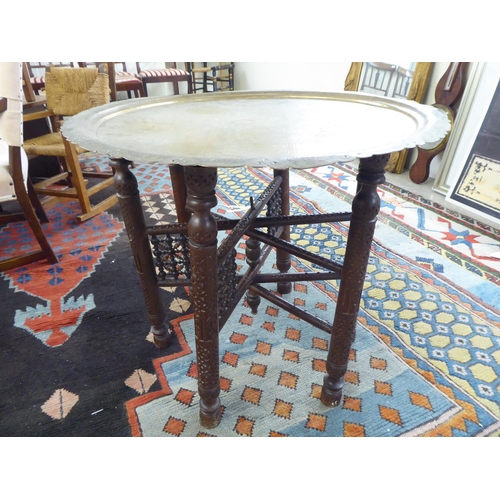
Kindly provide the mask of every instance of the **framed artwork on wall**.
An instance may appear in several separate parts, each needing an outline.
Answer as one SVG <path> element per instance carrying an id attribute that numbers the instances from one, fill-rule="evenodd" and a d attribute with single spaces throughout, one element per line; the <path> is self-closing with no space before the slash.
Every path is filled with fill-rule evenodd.
<path id="1" fill-rule="evenodd" d="M 500 222 L 500 129 L 498 125 L 500 121 L 500 63 L 486 63 L 481 74 L 476 90 L 475 95 L 467 114 L 467 119 L 460 132 L 460 136 L 451 162 L 451 171 L 453 175 L 446 197 L 448 201 L 496 222 Z"/>

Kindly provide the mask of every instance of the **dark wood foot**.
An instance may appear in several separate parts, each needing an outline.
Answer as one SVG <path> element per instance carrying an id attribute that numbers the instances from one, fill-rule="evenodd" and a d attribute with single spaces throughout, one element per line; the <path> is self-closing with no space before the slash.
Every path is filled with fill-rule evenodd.
<path id="1" fill-rule="evenodd" d="M 378 155 L 361 159 L 357 178 L 358 184 L 357 191 L 352 204 L 352 216 L 349 228 L 344 263 L 342 269 L 337 303 L 326 364 L 326 374 L 321 396 L 322 403 L 329 406 L 338 406 L 342 395 L 343 379 L 347 369 L 350 350 L 355 337 L 357 319 L 376 221 L 380 206 L 380 201 L 377 191 L 377 185 L 383 183 L 385 179 L 384 174 L 389 155 Z"/>
<path id="2" fill-rule="evenodd" d="M 334 407 L 339 405 L 342 397 L 342 391 L 344 383 L 344 379 L 345 378 L 341 377 L 335 380 L 329 375 L 324 377 L 324 384 L 322 388 L 320 399 L 325 406 L 329 406 Z"/>
<path id="3" fill-rule="evenodd" d="M 166 348 L 171 342 L 172 332 L 166 321 L 166 315 L 159 288 L 156 281 L 156 270 L 152 255 L 148 236 L 146 230 L 146 226 L 136 178 L 129 168 L 132 166 L 132 162 L 124 159 L 110 159 L 110 165 L 114 171 L 114 183 L 122 215 L 132 251 L 147 310 L 155 345 L 160 348 Z"/>
<path id="4" fill-rule="evenodd" d="M 217 178 L 217 168 L 185 167 L 185 176 L 187 191 L 187 209 L 192 212 L 188 225 L 188 231 L 192 280 L 192 300 L 194 311 L 194 323 L 196 343 L 196 352 L 198 371 L 198 390 L 200 398 L 200 423 L 208 428 L 217 426 L 221 417 L 219 365 L 219 337 L 218 277 L 217 260 L 217 223 L 210 210 L 217 205 L 215 190 Z"/>
<path id="5" fill-rule="evenodd" d="M 216 400 L 211 402 L 203 401 L 200 400 L 200 423 L 203 427 L 208 428 L 214 428 L 218 426 L 220 422 L 222 414 L 222 411 L 219 398 L 216 398 Z"/>

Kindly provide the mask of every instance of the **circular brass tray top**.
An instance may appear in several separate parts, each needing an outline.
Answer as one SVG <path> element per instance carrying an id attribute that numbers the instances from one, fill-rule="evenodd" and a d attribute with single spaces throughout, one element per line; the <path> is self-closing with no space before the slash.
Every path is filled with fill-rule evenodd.
<path id="1" fill-rule="evenodd" d="M 61 131 L 67 139 L 91 151 L 113 157 L 148 163 L 159 162 L 167 164 L 195 165 L 211 167 L 238 167 L 307 168 L 327 165 L 335 162 L 397 151 L 436 141 L 444 137 L 450 127 L 449 119 L 442 110 L 410 101 L 375 96 L 359 92 L 340 92 L 336 93 L 289 91 L 273 91 L 259 92 L 233 91 L 229 92 L 194 94 L 134 99 L 114 102 L 87 110 L 65 120 Z"/>

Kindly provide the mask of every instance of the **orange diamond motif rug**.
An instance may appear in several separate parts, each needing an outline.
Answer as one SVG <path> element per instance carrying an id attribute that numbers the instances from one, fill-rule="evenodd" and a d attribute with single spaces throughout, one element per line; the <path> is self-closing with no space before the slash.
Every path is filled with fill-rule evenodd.
<path id="1" fill-rule="evenodd" d="M 193 323 L 189 316 L 174 322 L 176 332 L 186 350 L 176 356 L 155 359 L 155 366 L 163 390 L 130 401 L 127 406 L 134 435 L 153 436 L 457 436 L 498 434 L 500 427 L 499 385 L 500 321 L 498 314 L 441 276 L 433 274 L 410 258 L 395 253 L 385 246 L 375 242 L 369 268 L 355 342 L 352 349 L 342 404 L 340 408 L 326 408 L 319 401 L 329 335 L 304 323 L 294 316 L 263 301 L 258 314 L 253 316 L 245 302 L 239 306 L 220 334 L 221 400 L 224 410 L 221 424 L 215 429 L 205 430 L 199 426 Z M 345 226 L 325 225 L 321 227 L 294 228 L 291 238 L 308 249 L 341 260 L 347 230 Z M 310 284 L 296 284 L 289 300 L 326 321 L 331 321 L 335 307 L 336 283 Z M 267 175 L 260 171 L 252 174 L 223 173 L 219 185 L 219 196 L 233 212 L 240 206 L 242 193 L 252 191 Z M 321 192 L 296 176 L 291 177 L 304 188 L 294 190 L 294 209 L 298 214 L 321 209 Z M 306 263 L 294 260 L 295 271 L 307 269 Z M 450 275 L 461 271 L 446 263 Z M 422 256 L 427 254 L 417 245 L 416 250 Z"/>
<path id="2" fill-rule="evenodd" d="M 497 264 L 490 256 L 496 251 L 496 231 L 469 220 L 462 220 L 425 200 L 410 197 L 389 185 L 380 187 L 384 207 L 376 231 L 341 407 L 322 407 L 318 397 L 325 369 L 328 335 L 263 300 L 254 316 L 243 299 L 220 334 L 222 420 L 218 428 L 206 430 L 198 422 L 197 370 L 191 305 L 187 289 L 164 289 L 162 295 L 175 336 L 172 345 L 160 352 L 152 343 L 142 295 L 118 206 L 83 224 L 76 224 L 75 207 L 66 202 L 49 209 L 48 235 L 61 260 L 54 266 L 41 262 L 1 274 L 0 357 L 0 436 L 232 436 L 236 437 L 447 436 L 500 436 L 500 300 Z M 301 213 L 348 210 L 354 176 L 345 165 L 310 172 L 291 172 L 292 212 Z M 235 169 L 220 172 L 217 212 L 231 217 L 245 213 L 251 195 L 255 197 L 268 183 L 270 171 Z M 145 214 L 151 224 L 176 220 L 166 167 L 159 165 L 138 165 Z M 344 223 L 293 227 L 291 240 L 311 251 L 341 262 L 348 228 Z M 287 299 L 330 322 L 335 308 L 337 282 L 296 284 Z M 21 224 L 0 229 L 0 252 L 9 252 L 13 245 L 30 245 L 30 234 Z M 87 158 L 88 169 L 106 169 L 103 158 Z M 294 259 L 291 273 L 309 269 L 310 264 Z M 469 247 L 474 240 L 482 243 L 481 247 Z M 272 269 L 272 254 L 265 265 Z"/>

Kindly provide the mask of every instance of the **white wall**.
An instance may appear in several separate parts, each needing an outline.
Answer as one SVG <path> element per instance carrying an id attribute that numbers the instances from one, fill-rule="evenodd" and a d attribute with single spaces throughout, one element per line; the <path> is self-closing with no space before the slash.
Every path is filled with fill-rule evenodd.
<path id="1" fill-rule="evenodd" d="M 236 62 L 235 67 L 235 90 L 291 90 L 314 91 L 341 91 L 344 87 L 344 82 L 350 67 L 351 62 L 309 63 L 269 62 Z"/>

